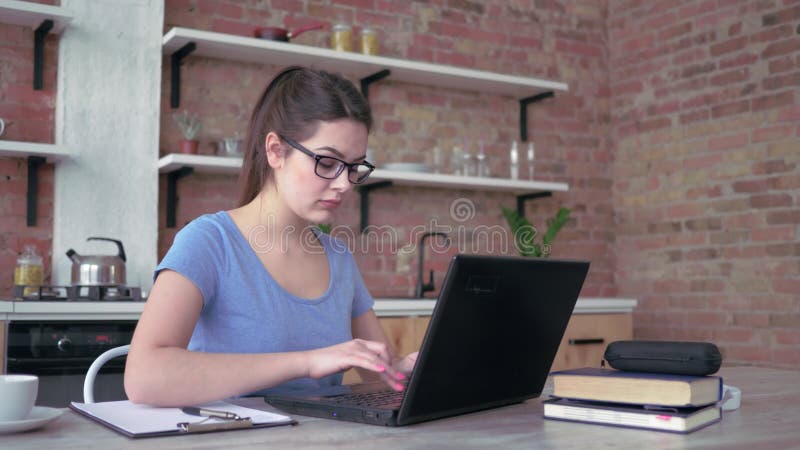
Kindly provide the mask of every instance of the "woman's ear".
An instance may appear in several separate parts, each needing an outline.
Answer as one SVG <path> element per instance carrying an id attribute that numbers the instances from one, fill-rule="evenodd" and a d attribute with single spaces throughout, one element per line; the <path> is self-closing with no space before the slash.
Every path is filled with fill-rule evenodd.
<path id="1" fill-rule="evenodd" d="M 265 140 L 265 146 L 264 151 L 266 152 L 267 160 L 271 168 L 274 169 L 282 167 L 285 156 L 284 148 L 280 137 L 274 132 L 269 132 Z"/>

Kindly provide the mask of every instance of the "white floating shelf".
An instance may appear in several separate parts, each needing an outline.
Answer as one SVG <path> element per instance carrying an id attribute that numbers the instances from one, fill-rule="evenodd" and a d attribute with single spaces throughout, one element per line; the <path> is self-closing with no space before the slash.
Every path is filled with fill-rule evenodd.
<path id="1" fill-rule="evenodd" d="M 52 144 L 34 143 L 26 142 L 10 141 L 0 140 L 0 156 L 11 157 L 17 157 L 22 158 L 30 156 L 38 156 L 47 158 L 51 162 L 64 160 L 70 157 L 69 153 L 63 146 Z"/>
<path id="2" fill-rule="evenodd" d="M 376 169 L 370 177 L 367 184 L 383 181 L 390 181 L 397 185 L 409 185 L 440 188 L 514 192 L 527 192 L 532 193 L 546 191 L 565 192 L 569 190 L 568 184 L 564 183 L 506 179 L 485 177 L 472 177 L 442 174 L 394 171 Z M 241 158 L 183 154 L 169 154 L 159 159 L 158 167 L 160 173 L 169 173 L 185 167 L 192 167 L 196 172 L 213 173 L 238 174 L 241 168 L 242 162 Z"/>
<path id="3" fill-rule="evenodd" d="M 497 94 L 523 98 L 549 91 L 566 91 L 569 87 L 564 83 L 526 77 L 508 75 L 443 65 L 349 52 L 336 51 L 329 49 L 185 28 L 176 27 L 171 29 L 163 38 L 163 53 L 170 55 L 192 41 L 198 46 L 192 55 L 214 58 L 285 66 L 292 65 L 304 65 L 364 78 L 385 69 L 391 70 L 390 80 L 425 85 Z"/>
<path id="4" fill-rule="evenodd" d="M 73 17 L 72 13 L 64 8 L 50 5 L 39 4 L 26 1 L 6 0 L 0 0 L 0 23 L 10 24 L 31 27 L 35 29 L 45 20 L 49 19 L 53 21 L 54 25 L 50 32 L 57 34 L 61 33 L 68 24 L 72 21 Z"/>
<path id="5" fill-rule="evenodd" d="M 517 180 L 487 177 L 476 177 L 442 174 L 394 171 L 376 169 L 370 177 L 367 184 L 382 181 L 390 181 L 398 185 L 408 185 L 457 189 L 471 189 L 489 191 L 522 192 L 528 192 L 532 193 L 546 191 L 568 191 L 568 185 L 564 183 L 523 180 Z"/>
<path id="6" fill-rule="evenodd" d="M 238 174 L 242 165 L 242 158 L 186 154 L 177 154 L 173 153 L 160 158 L 158 162 L 158 168 L 160 173 L 169 173 L 180 169 L 183 167 L 192 167 L 196 172 L 209 173 Z"/>

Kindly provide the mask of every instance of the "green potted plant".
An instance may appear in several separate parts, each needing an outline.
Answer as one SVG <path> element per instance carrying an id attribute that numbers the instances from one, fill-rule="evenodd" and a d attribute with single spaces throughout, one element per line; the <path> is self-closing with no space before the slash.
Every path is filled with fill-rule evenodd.
<path id="1" fill-rule="evenodd" d="M 516 246 L 521 256 L 536 257 L 549 257 L 552 243 L 558 233 L 568 221 L 571 212 L 570 208 L 560 207 L 555 216 L 547 220 L 547 229 L 539 240 L 539 234 L 536 229 L 524 216 L 520 216 L 517 211 L 503 206 L 502 211 L 514 236 Z"/>
<path id="2" fill-rule="evenodd" d="M 183 133 L 184 139 L 179 141 L 179 153 L 198 154 L 198 141 L 195 139 L 202 126 L 196 113 L 191 114 L 185 109 L 182 113 L 173 113 L 173 118 Z"/>

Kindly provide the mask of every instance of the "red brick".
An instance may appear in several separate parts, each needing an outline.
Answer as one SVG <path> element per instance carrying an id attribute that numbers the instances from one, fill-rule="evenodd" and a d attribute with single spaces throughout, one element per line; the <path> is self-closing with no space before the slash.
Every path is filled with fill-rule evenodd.
<path id="1" fill-rule="evenodd" d="M 434 59 L 436 63 L 461 67 L 474 67 L 475 63 L 475 56 L 441 51 L 437 51 L 434 55 Z"/>
<path id="2" fill-rule="evenodd" d="M 748 80 L 750 77 L 749 71 L 747 67 L 743 67 L 738 69 L 722 73 L 712 76 L 709 80 L 710 84 L 720 86 L 724 86 L 724 85 L 742 82 Z"/>
<path id="3" fill-rule="evenodd" d="M 796 20 L 800 20 L 800 6 L 796 6 L 762 16 L 762 26 L 766 27 L 788 22 L 792 22 Z"/>
<path id="4" fill-rule="evenodd" d="M 733 313 L 733 325 L 748 327 L 754 327 L 763 328 L 769 326 L 769 314 L 749 312 L 744 313 Z M 748 309 L 752 308 L 752 306 L 748 304 Z"/>
<path id="5" fill-rule="evenodd" d="M 800 345 L 800 329 L 796 330 L 775 330 L 774 334 L 776 342 L 779 344 L 784 345 L 796 346 Z"/>
<path id="6" fill-rule="evenodd" d="M 741 36 L 710 46 L 710 54 L 714 57 L 727 53 L 745 48 L 748 42 L 748 36 Z"/>
<path id="7" fill-rule="evenodd" d="M 800 104 L 794 104 L 786 107 L 779 111 L 777 121 L 788 121 L 793 122 L 800 121 Z"/>
<path id="8" fill-rule="evenodd" d="M 767 213 L 766 222 L 769 225 L 795 225 L 800 224 L 800 209 L 787 209 L 789 210 L 775 211 L 771 211 Z"/>
<path id="9" fill-rule="evenodd" d="M 781 139 L 791 137 L 794 132 L 794 127 L 791 125 L 778 125 L 764 128 L 759 128 L 752 131 L 751 139 L 753 143 L 757 143 L 762 142 Z"/>
<path id="10" fill-rule="evenodd" d="M 710 138 L 708 141 L 708 149 L 711 151 L 723 150 L 742 147 L 748 144 L 748 136 L 745 132 L 740 134 L 730 135 L 719 137 Z"/>
<path id="11" fill-rule="evenodd" d="M 624 53 L 631 54 L 650 47 L 653 45 L 654 39 L 654 35 L 645 35 L 630 39 L 622 42 L 620 46 Z"/>
<path id="12" fill-rule="evenodd" d="M 200 14 L 226 18 L 231 19 L 242 19 L 243 8 L 240 6 L 226 2 L 221 2 L 217 0 L 197 0 L 197 7 Z"/>
<path id="13" fill-rule="evenodd" d="M 765 208 L 788 207 L 793 205 L 793 197 L 788 194 L 765 194 L 761 195 L 752 195 L 750 198 L 750 203 L 753 208 Z"/>
<path id="14" fill-rule="evenodd" d="M 779 226 L 777 227 L 770 227 L 750 230 L 751 238 L 754 242 L 777 241 L 792 241 L 796 239 L 795 231 L 794 227 L 786 226 Z"/>
<path id="15" fill-rule="evenodd" d="M 797 167 L 797 163 L 788 163 L 782 159 L 771 160 L 761 161 L 754 163 L 752 167 L 753 173 L 757 175 L 766 174 L 784 173 L 793 171 Z"/>
<path id="16" fill-rule="evenodd" d="M 692 26 L 691 22 L 686 22 L 665 29 L 659 32 L 658 37 L 659 41 L 664 41 L 692 32 Z"/>
<path id="17" fill-rule="evenodd" d="M 759 60 L 759 56 L 752 53 L 745 52 L 725 59 L 721 59 L 719 63 L 719 69 L 722 70 L 735 67 L 742 66 L 748 66 L 754 63 Z"/>
<path id="18" fill-rule="evenodd" d="M 800 314 L 783 312 L 779 314 L 772 314 L 770 318 L 770 325 L 777 327 L 796 328 L 800 328 Z M 790 286 L 783 286 L 786 287 L 790 287 L 794 286 L 794 283 L 790 283 Z M 795 290 L 788 293 L 796 293 L 800 291 Z"/>
<path id="19" fill-rule="evenodd" d="M 693 18 L 698 16 L 704 13 L 712 11 L 717 7 L 717 2 L 714 0 L 707 0 L 702 2 L 698 1 L 691 2 L 684 6 L 679 9 L 678 15 L 681 19 L 688 18 Z"/>
<path id="20" fill-rule="evenodd" d="M 718 118 L 750 111 L 750 100 L 741 100 L 728 103 L 713 106 L 711 109 L 711 113 L 713 118 Z"/>
<path id="21" fill-rule="evenodd" d="M 688 326 L 691 327 L 703 326 L 708 327 L 720 327 L 729 324 L 729 319 L 728 315 L 724 313 L 708 312 L 695 312 L 688 316 Z"/>
<path id="22" fill-rule="evenodd" d="M 684 125 L 706 120 L 710 119 L 710 112 L 707 108 L 702 110 L 698 110 L 690 113 L 681 114 L 679 117 L 679 122 Z"/>
<path id="23" fill-rule="evenodd" d="M 738 361 L 746 361 L 750 363 L 765 363 L 770 361 L 770 352 L 765 350 L 762 345 L 754 346 L 746 346 L 732 345 L 727 348 L 726 360 L 731 362 Z"/>
<path id="24" fill-rule="evenodd" d="M 796 88 L 800 87 L 800 71 L 778 75 L 762 79 L 762 86 L 767 90 L 774 90 L 784 88 Z"/>
<path id="25" fill-rule="evenodd" d="M 762 96 L 753 100 L 752 105 L 752 111 L 761 111 L 788 105 L 794 103 L 794 91 L 788 91 L 777 94 Z M 798 42 L 800 42 L 799 38 Z"/>
<path id="26" fill-rule="evenodd" d="M 736 181 L 732 184 L 733 191 L 736 193 L 746 193 L 761 192 L 765 192 L 769 190 L 769 184 L 768 180 L 764 179 L 756 179 L 758 180 Z"/>
<path id="27" fill-rule="evenodd" d="M 303 13 L 303 3 L 296 0 L 271 0 L 270 3 L 271 8 L 277 11 L 282 11 L 294 13 Z"/>
<path id="28" fill-rule="evenodd" d="M 721 328 L 713 331 L 714 341 L 716 342 L 737 343 L 752 343 L 754 336 L 754 331 L 750 328 Z"/>
<path id="29" fill-rule="evenodd" d="M 795 38 L 791 38 L 784 41 L 774 42 L 770 44 L 762 51 L 761 56 L 762 59 L 768 59 L 775 56 L 794 53 L 800 50 L 800 39 Z"/>
<path id="30" fill-rule="evenodd" d="M 704 62 L 706 63 L 695 64 L 684 67 L 681 72 L 681 78 L 689 78 L 693 77 L 697 75 L 705 74 L 714 71 L 716 68 L 716 62 Z"/>
<path id="31" fill-rule="evenodd" d="M 634 93 L 638 93 L 642 92 L 643 88 L 643 84 L 641 80 L 636 80 L 618 84 L 611 85 L 611 90 L 614 95 L 622 95 Z"/>
<path id="32" fill-rule="evenodd" d="M 555 50 L 559 52 L 569 53 L 591 57 L 600 57 L 604 54 L 602 46 L 581 42 L 569 41 L 571 40 L 557 39 Z"/>
<path id="33" fill-rule="evenodd" d="M 793 69 L 796 65 L 792 56 L 793 55 L 786 55 L 788 56 L 778 59 L 774 59 L 769 62 L 769 73 L 772 74 L 788 71 Z"/>
<path id="34" fill-rule="evenodd" d="M 225 19 L 214 19 L 211 27 L 211 31 L 249 37 L 252 36 L 252 31 L 254 27 L 242 22 Z"/>

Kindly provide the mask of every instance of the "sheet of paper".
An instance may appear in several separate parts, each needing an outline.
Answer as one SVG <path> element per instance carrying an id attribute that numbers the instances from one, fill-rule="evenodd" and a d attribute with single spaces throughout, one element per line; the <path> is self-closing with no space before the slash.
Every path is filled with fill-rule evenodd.
<path id="1" fill-rule="evenodd" d="M 178 408 L 165 408 L 134 404 L 127 400 L 122 401 L 104 402 L 88 404 L 72 402 L 73 406 L 86 412 L 95 417 L 134 434 L 159 432 L 175 430 L 177 423 L 184 422 L 192 423 L 202 421 L 207 418 L 185 414 Z M 231 404 L 221 401 L 197 406 L 208 409 L 221 410 L 235 413 L 242 417 L 250 417 L 254 424 L 273 423 L 277 424 L 290 422 L 291 418 L 287 416 Z M 216 421 L 219 419 L 211 418 L 204 423 Z"/>

